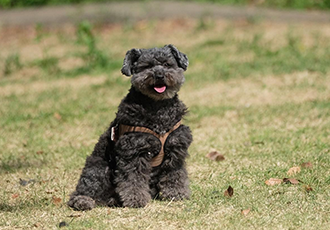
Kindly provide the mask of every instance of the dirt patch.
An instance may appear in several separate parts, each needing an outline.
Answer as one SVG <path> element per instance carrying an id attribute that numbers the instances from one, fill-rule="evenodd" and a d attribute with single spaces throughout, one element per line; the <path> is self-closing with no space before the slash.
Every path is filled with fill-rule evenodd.
<path id="1" fill-rule="evenodd" d="M 92 85 L 104 84 L 103 83 L 107 80 L 106 76 L 93 77 L 87 76 L 80 76 L 82 77 L 71 79 L 64 79 L 49 81 L 38 81 L 28 84 L 13 84 L 0 87 L 0 96 L 19 95 L 23 95 L 29 93 L 33 90 L 33 93 L 39 93 L 50 89 L 59 88 L 67 88 L 75 89 L 85 87 Z"/>

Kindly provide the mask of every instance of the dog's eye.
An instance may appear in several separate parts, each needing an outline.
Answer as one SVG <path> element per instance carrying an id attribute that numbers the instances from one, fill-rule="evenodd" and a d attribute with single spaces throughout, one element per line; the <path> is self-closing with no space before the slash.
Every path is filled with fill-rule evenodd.
<path id="1" fill-rule="evenodd" d="M 136 67 L 136 71 L 139 72 L 143 71 L 151 67 L 149 66 L 151 65 L 141 65 Z"/>
<path id="2" fill-rule="evenodd" d="M 166 67 L 170 67 L 172 66 L 168 63 L 166 62 L 162 65 Z"/>

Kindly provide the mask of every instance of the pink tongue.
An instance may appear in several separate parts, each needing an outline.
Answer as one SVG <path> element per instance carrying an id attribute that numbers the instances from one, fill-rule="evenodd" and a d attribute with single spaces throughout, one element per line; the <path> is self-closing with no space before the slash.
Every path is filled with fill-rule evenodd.
<path id="1" fill-rule="evenodd" d="M 163 86 L 159 87 L 155 86 L 154 88 L 156 92 L 161 93 L 162 93 L 166 90 L 166 86 Z"/>

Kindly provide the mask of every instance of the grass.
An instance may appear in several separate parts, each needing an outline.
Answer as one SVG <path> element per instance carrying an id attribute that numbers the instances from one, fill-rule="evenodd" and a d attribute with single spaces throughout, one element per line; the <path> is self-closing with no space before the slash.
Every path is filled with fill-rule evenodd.
<path id="1" fill-rule="evenodd" d="M 66 229 L 329 229 L 330 154 L 330 66 L 329 25 L 316 24 L 290 25 L 264 22 L 220 21 L 210 21 L 206 27 L 201 21 L 184 19 L 137 23 L 128 25 L 101 25 L 93 27 L 87 23 L 55 29 L 49 29 L 39 26 L 19 30 L 19 37 L 15 29 L 5 28 L 0 29 L 0 65 L 2 70 L 0 77 L 0 185 L 0 229 L 58 229 L 61 222 L 67 223 Z M 193 131 L 194 139 L 187 164 L 191 182 L 192 196 L 190 200 L 179 202 L 167 202 L 153 201 L 145 208 L 139 209 L 99 207 L 89 212 L 74 212 L 65 205 L 69 195 L 74 189 L 86 157 L 90 154 L 98 138 L 114 117 L 118 104 L 130 86 L 129 78 L 122 76 L 119 72 L 125 52 L 131 48 L 161 46 L 168 43 L 173 43 L 189 56 L 190 62 L 180 97 L 191 110 L 184 123 L 190 126 Z M 264 182 L 271 178 L 280 178 L 293 177 L 300 181 L 298 185 L 286 184 L 268 186 Z M 209 160 L 205 155 L 215 149 L 225 156 L 225 161 L 216 162 Z M 292 176 L 287 175 L 288 169 L 299 165 L 302 171 Z M 230 185 L 234 190 L 233 197 L 227 197 L 223 194 Z M 310 162 L 313 167 L 302 167 L 303 162 Z M 250 210 L 247 215 L 242 214 L 242 210 Z M 22 180 L 28 184 L 23 187 Z"/>

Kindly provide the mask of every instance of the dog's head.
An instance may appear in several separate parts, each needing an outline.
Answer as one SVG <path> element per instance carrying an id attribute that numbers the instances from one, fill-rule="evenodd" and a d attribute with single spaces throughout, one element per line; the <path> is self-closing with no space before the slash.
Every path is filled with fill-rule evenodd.
<path id="1" fill-rule="evenodd" d="M 129 76 L 133 75 L 131 79 L 131 82 L 134 88 L 149 97 L 155 100 L 162 100 L 174 97 L 185 80 L 183 73 L 187 68 L 189 63 L 186 55 L 182 53 L 173 45 L 167 45 L 161 48 L 143 49 L 132 49 L 127 52 L 124 60 L 122 69 L 121 70 L 124 75 Z"/>

